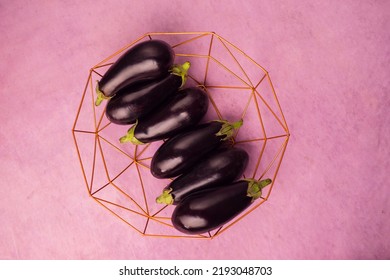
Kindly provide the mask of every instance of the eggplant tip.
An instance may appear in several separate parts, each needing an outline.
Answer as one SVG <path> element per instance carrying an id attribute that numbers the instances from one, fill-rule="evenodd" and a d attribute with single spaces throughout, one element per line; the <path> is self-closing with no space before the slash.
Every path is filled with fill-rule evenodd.
<path id="1" fill-rule="evenodd" d="M 141 145 L 145 144 L 137 139 L 134 134 L 135 133 L 135 129 L 138 123 L 138 120 L 136 120 L 136 123 L 128 130 L 127 134 L 123 136 L 119 139 L 120 143 L 125 143 L 129 142 L 135 145 Z"/>
<path id="2" fill-rule="evenodd" d="M 96 85 L 95 92 L 96 90 L 97 97 L 95 101 L 95 106 L 99 106 L 102 102 L 104 99 L 108 99 L 100 89 L 99 85 L 99 81 L 96 81 Z"/>
<path id="3" fill-rule="evenodd" d="M 171 190 L 164 190 L 162 194 L 156 198 L 156 202 L 162 204 L 166 204 L 168 205 L 173 204 L 174 200 L 174 199 L 171 193 L 170 195 Z"/>

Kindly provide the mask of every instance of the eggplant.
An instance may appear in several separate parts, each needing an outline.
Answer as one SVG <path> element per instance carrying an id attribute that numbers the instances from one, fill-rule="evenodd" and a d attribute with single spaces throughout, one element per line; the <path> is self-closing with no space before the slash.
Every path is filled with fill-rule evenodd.
<path id="1" fill-rule="evenodd" d="M 169 139 L 160 146 L 152 157 L 151 166 L 151 172 L 154 177 L 159 178 L 170 178 L 175 177 L 185 172 L 208 154 L 234 135 L 234 130 L 242 126 L 242 119 L 234 123 L 230 123 L 224 120 L 217 120 L 200 124 L 187 131 L 177 135 Z"/>
<path id="2" fill-rule="evenodd" d="M 267 179 L 259 181 L 252 179 L 242 180 L 230 184 L 196 192 L 188 196 L 176 206 L 172 214 L 171 220 L 174 227 L 179 231 L 186 234 L 201 234 L 218 228 L 230 221 L 250 206 L 253 201 L 261 197 L 262 189 L 271 183 L 271 179 Z"/>
<path id="3" fill-rule="evenodd" d="M 203 90 L 198 87 L 190 87 L 179 91 L 164 104 L 156 110 L 144 118 L 138 119 L 135 125 L 134 125 L 128 130 L 127 134 L 120 139 L 120 143 L 130 142 L 137 145 L 143 144 L 165 139 L 170 138 L 199 123 L 207 111 L 209 103 L 208 96 Z"/>
<path id="4" fill-rule="evenodd" d="M 137 44 L 128 50 L 121 56 L 110 67 L 98 82 L 96 88 L 97 98 L 95 103 L 98 107 L 103 99 L 107 99 L 115 95 L 120 88 L 129 85 L 161 78 L 166 77 L 173 65 L 175 55 L 173 50 L 169 44 L 160 40 L 149 40 Z"/>
<path id="5" fill-rule="evenodd" d="M 157 108 L 165 100 L 177 92 L 186 80 L 188 70 L 190 66 L 190 62 L 186 62 L 182 65 L 175 65 L 172 73 L 162 79 L 153 81 L 145 84 L 140 84 L 136 86 L 130 85 L 120 89 L 115 96 L 109 100 L 106 106 L 106 117 L 113 123 L 123 125 L 134 124 L 138 118 L 145 116 Z"/>
<path id="6" fill-rule="evenodd" d="M 187 173 L 183 174 L 172 181 L 169 185 L 164 188 L 163 192 L 156 200 L 157 203 L 173 204 L 176 205 L 192 193 L 198 191 L 216 186 L 230 183 L 240 178 L 242 175 L 248 163 L 249 157 L 248 153 L 244 149 L 233 147 L 219 149 L 210 154 L 208 157 L 197 164 Z"/>

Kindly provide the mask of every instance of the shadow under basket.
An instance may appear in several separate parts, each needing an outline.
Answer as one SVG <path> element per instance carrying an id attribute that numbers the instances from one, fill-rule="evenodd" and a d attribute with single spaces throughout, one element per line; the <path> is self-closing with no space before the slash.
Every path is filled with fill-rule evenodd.
<path id="1" fill-rule="evenodd" d="M 212 239 L 234 226 L 243 218 L 255 218 L 257 208 L 269 198 L 286 149 L 290 134 L 281 108 L 269 75 L 266 70 L 237 47 L 214 32 L 187 32 L 157 33 L 146 34 L 111 55 L 90 69 L 72 130 L 75 144 L 87 190 L 91 198 L 134 230 L 144 236 L 182 238 Z M 145 145 L 121 144 L 118 139 L 125 134 L 130 126 L 121 126 L 110 123 L 105 115 L 105 103 L 95 107 L 96 94 L 95 89 L 96 83 L 121 54 L 139 42 L 152 39 L 161 39 L 170 44 L 175 52 L 175 63 L 191 62 L 186 86 L 202 86 L 209 96 L 210 104 L 208 111 L 202 122 L 218 119 L 233 121 L 243 119 L 243 126 L 237 130 L 232 140 L 233 144 L 246 150 L 250 156 L 249 163 L 242 178 L 272 179 L 272 183 L 263 190 L 262 196 L 243 212 L 225 225 L 206 234 L 186 235 L 176 230 L 171 223 L 171 215 L 175 206 L 165 206 L 154 202 L 171 179 L 155 179 L 150 172 L 150 165 L 153 154 L 162 143 L 161 141 Z"/>

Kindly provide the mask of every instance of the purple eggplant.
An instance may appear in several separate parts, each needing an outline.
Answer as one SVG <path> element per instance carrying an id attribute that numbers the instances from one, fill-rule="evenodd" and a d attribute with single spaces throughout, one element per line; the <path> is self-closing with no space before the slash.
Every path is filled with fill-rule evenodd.
<path id="1" fill-rule="evenodd" d="M 242 124 L 242 120 L 232 123 L 220 120 L 217 120 L 206 123 L 200 124 L 187 131 L 177 135 L 169 139 L 160 146 L 152 158 L 151 165 L 151 172 L 154 177 L 159 178 L 170 178 L 175 177 L 184 173 L 213 150 L 219 147 L 224 141 L 229 139 L 233 136 L 235 129 L 239 128 Z"/>
<path id="2" fill-rule="evenodd" d="M 189 62 L 186 62 L 182 65 L 175 65 L 174 70 L 167 76 L 159 80 L 155 80 L 145 84 L 140 84 L 136 86 L 130 85 L 120 89 L 114 97 L 109 100 L 106 106 L 106 117 L 113 123 L 122 125 L 133 124 L 141 117 L 145 116 L 154 110 L 163 102 L 168 98 L 176 93 L 186 80 L 187 74 L 190 64 Z"/>
<path id="3" fill-rule="evenodd" d="M 261 197 L 262 189 L 271 183 L 270 179 L 258 181 L 252 179 L 247 180 L 243 180 L 226 185 L 199 191 L 192 194 L 187 197 L 176 206 L 172 214 L 171 220 L 174 227 L 179 231 L 186 234 L 201 234 L 218 228 L 230 221 L 250 206 L 254 200 Z"/>
<path id="4" fill-rule="evenodd" d="M 101 103 L 103 99 L 107 99 L 117 94 L 118 90 L 122 87 L 142 82 L 149 81 L 156 79 L 160 79 L 168 75 L 173 65 L 175 55 L 173 50 L 170 45 L 163 41 L 159 40 L 149 40 L 137 44 L 128 50 L 116 60 L 97 83 L 96 89 L 97 97 L 95 104 L 97 106 Z"/>
<path id="5" fill-rule="evenodd" d="M 143 118 L 137 120 L 136 124 L 129 129 L 127 134 L 120 139 L 120 143 L 130 142 L 134 144 L 143 144 L 165 139 L 170 138 L 199 123 L 207 111 L 209 103 L 208 96 L 203 90 L 198 87 L 191 87 L 179 91 L 164 104 Z"/>
<path id="6" fill-rule="evenodd" d="M 249 157 L 246 151 L 240 148 L 232 147 L 219 149 L 211 153 L 208 157 L 197 164 L 188 172 L 174 179 L 168 186 L 164 188 L 163 192 L 156 200 L 158 203 L 173 204 L 175 205 L 179 203 L 189 195 L 194 192 L 220 185 L 228 184 L 240 178 L 242 175 L 248 163 Z"/>

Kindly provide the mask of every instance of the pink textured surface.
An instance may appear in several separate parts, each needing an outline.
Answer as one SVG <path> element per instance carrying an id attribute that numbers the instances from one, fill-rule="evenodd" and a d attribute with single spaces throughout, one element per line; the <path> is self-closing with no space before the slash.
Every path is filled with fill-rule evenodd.
<path id="1" fill-rule="evenodd" d="M 55 1 L 14 1 L 0 4 L 0 78 L 2 103 L 0 113 L 1 120 L 0 141 L 0 259 L 270 259 L 390 259 L 389 142 L 389 81 L 389 3 L 385 1 L 331 1 L 323 2 L 245 1 L 215 1 L 206 6 L 204 1 L 128 1 L 112 1 L 109 6 L 105 1 L 84 1 L 80 4 Z M 214 31 L 238 46 L 269 71 L 292 135 L 271 198 L 252 215 L 213 241 L 144 238 L 88 198 L 74 146 L 71 130 L 89 68 L 109 54 L 149 31 Z"/>

